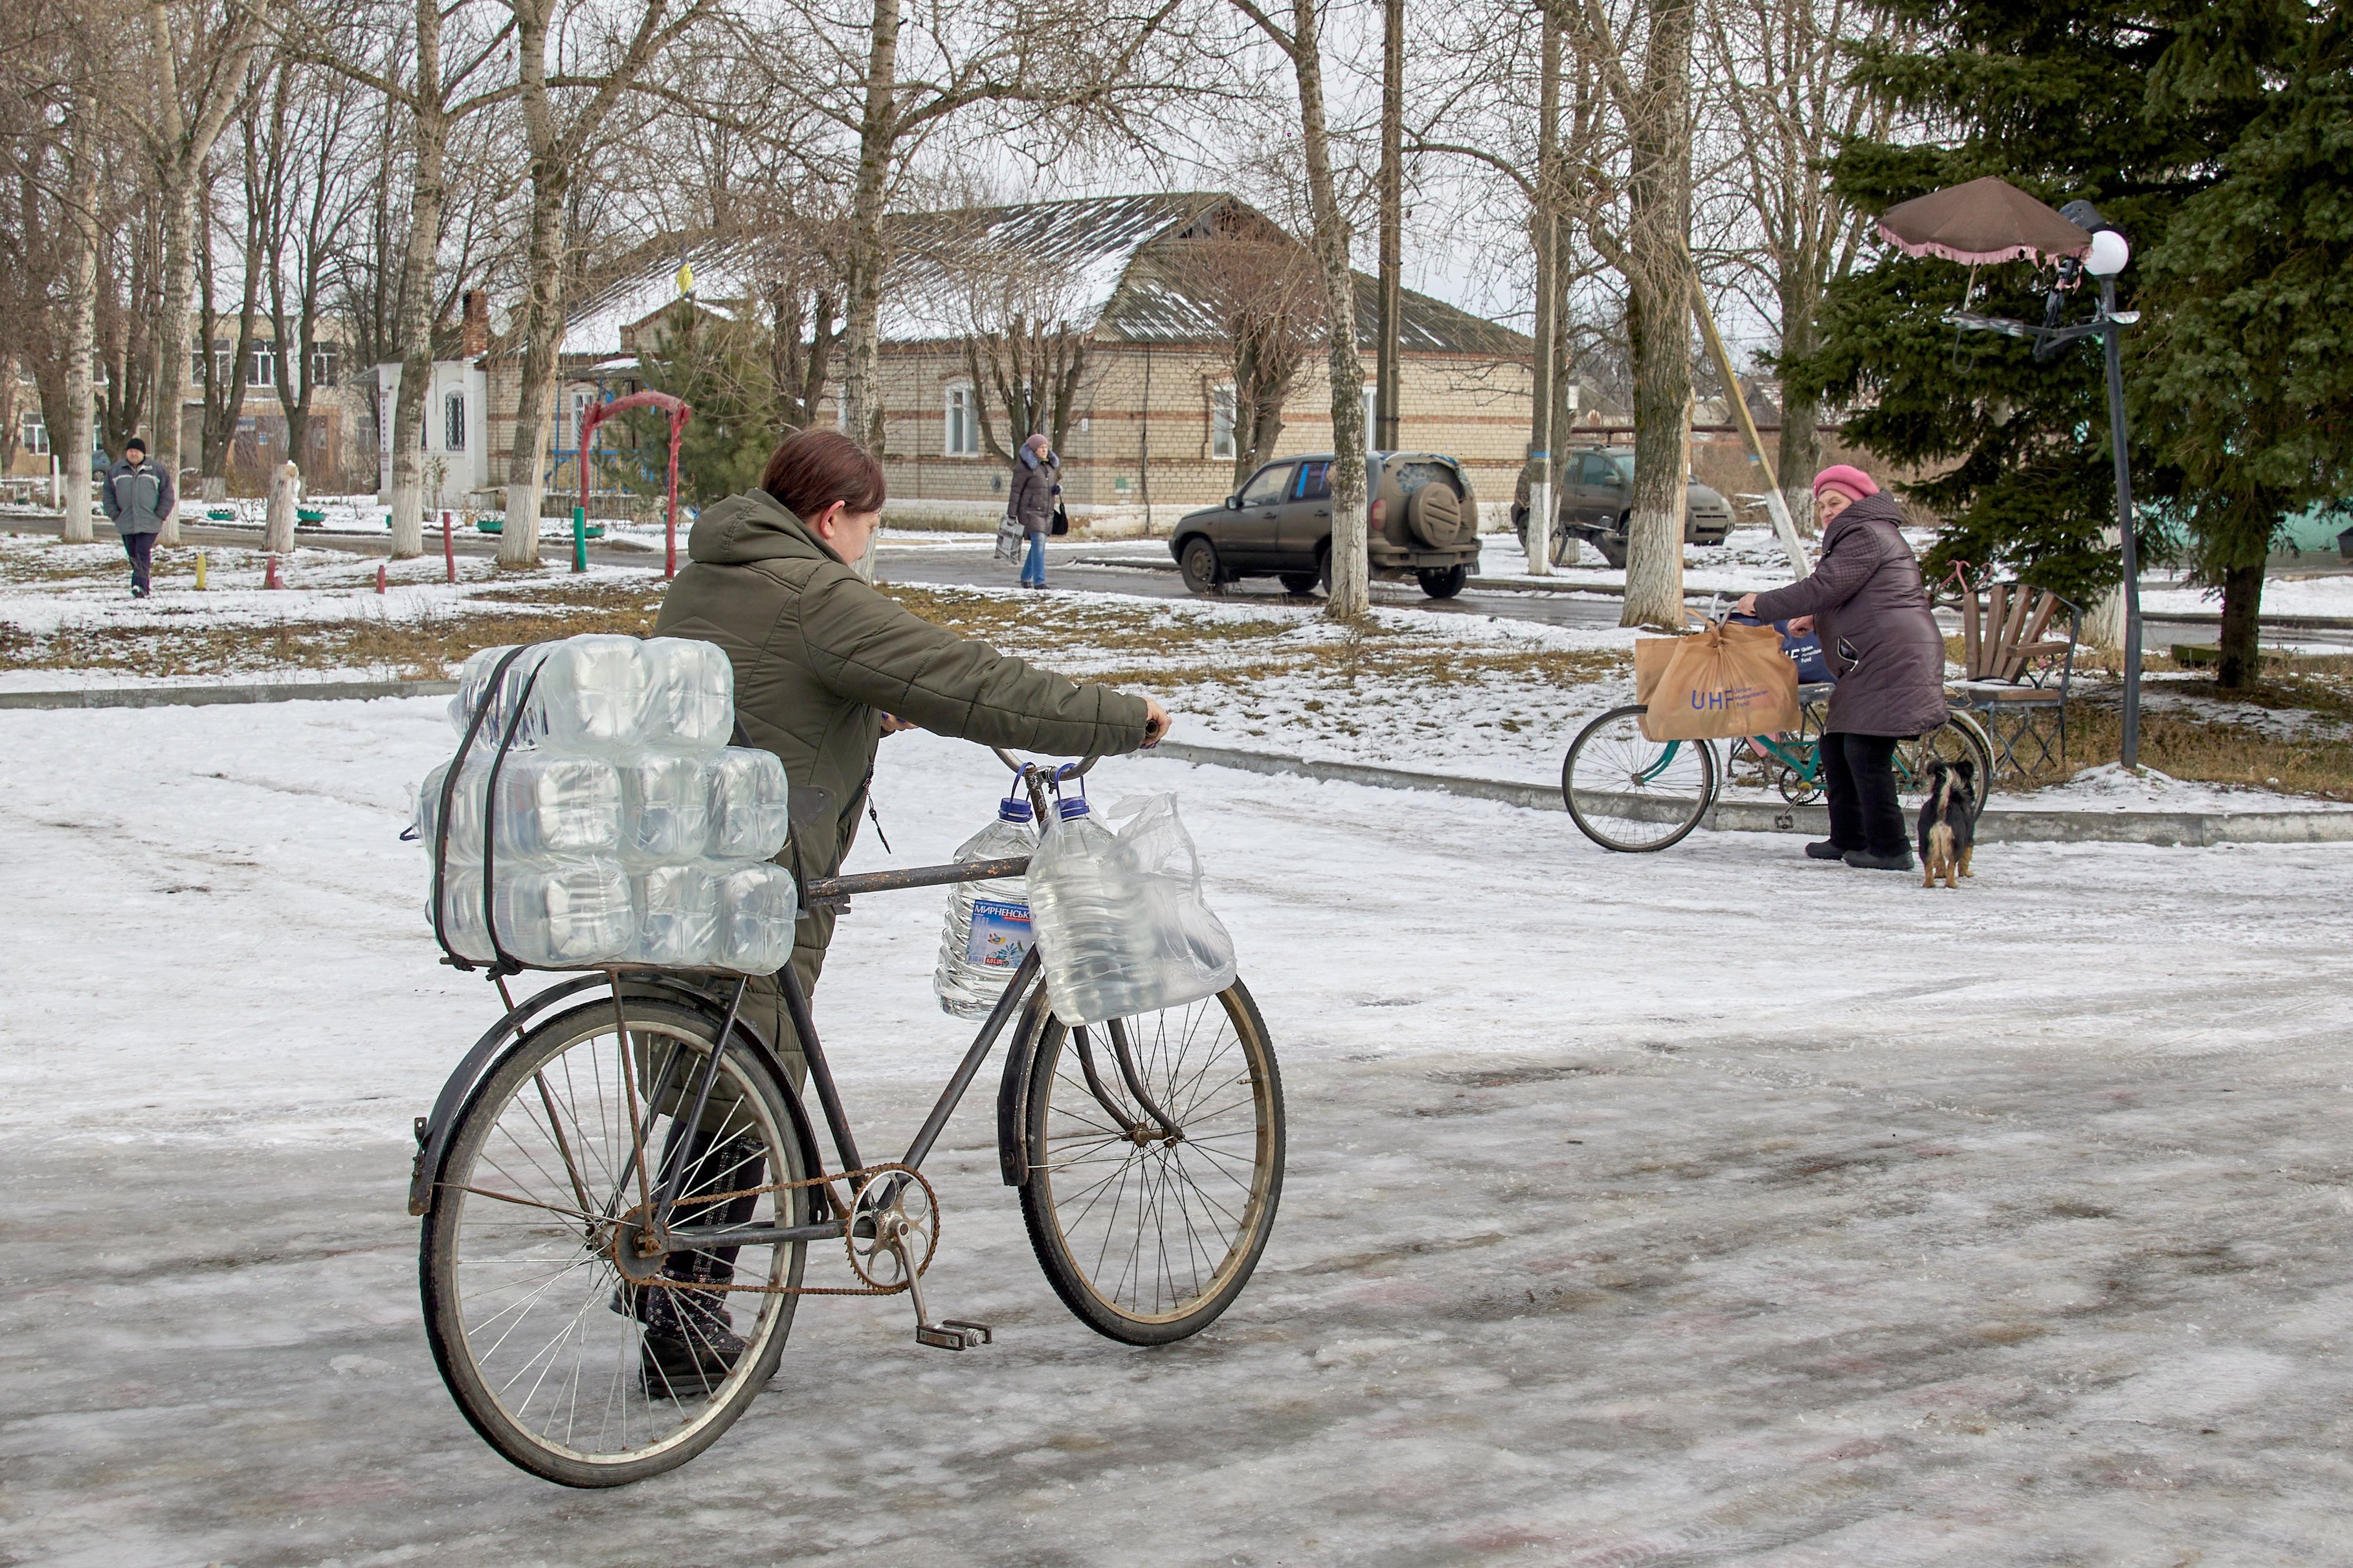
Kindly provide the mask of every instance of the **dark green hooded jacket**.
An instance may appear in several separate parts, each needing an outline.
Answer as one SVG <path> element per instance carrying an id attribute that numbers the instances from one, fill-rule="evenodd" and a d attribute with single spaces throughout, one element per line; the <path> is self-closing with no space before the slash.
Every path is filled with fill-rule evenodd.
<path id="1" fill-rule="evenodd" d="M 886 712 L 937 733 L 1048 755 L 1118 754 L 1142 746 L 1146 724 L 1145 700 L 1098 685 L 1082 686 L 920 619 L 859 577 L 802 521 L 763 491 L 731 497 L 705 510 L 690 534 L 690 559 L 665 597 L 655 635 L 708 639 L 726 650 L 733 668 L 737 711 L 736 743 L 765 748 L 779 756 L 797 795 L 793 851 L 784 858 L 804 878 L 834 876 L 855 835 Z M 805 984 L 813 986 L 834 921 L 829 910 L 802 921 L 794 960 Z"/>

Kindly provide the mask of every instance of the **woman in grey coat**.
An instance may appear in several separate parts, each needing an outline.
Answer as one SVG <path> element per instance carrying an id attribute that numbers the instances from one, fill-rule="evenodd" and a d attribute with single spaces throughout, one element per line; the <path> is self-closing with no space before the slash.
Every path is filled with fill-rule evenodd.
<path id="1" fill-rule="evenodd" d="M 1916 559 L 1900 532 L 1900 509 L 1865 473 L 1846 464 L 1824 468 L 1814 480 L 1818 514 L 1823 524 L 1822 552 L 1812 574 L 1788 587 L 1743 596 L 1735 609 L 1767 620 L 1810 621 L 1837 678 L 1820 752 L 1831 832 L 1828 840 L 1807 845 L 1807 855 L 1863 868 L 1908 870 L 1914 868 L 1891 764 L 1896 741 L 1921 735 L 1943 724 L 1948 715 L 1944 695 L 1945 644 L 1929 606 Z"/>
<path id="2" fill-rule="evenodd" d="M 1045 539 L 1050 532 L 1060 493 L 1059 463 L 1047 437 L 1041 433 L 1029 437 L 1020 449 L 1015 468 L 1008 510 L 1027 534 L 1027 550 L 1020 578 L 1023 587 L 1045 588 Z"/>

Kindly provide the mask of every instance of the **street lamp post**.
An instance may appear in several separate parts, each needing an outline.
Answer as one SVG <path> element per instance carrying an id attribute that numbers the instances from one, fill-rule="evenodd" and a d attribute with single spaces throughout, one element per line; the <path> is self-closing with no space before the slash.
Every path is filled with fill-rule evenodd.
<path id="1" fill-rule="evenodd" d="M 2120 761 L 2126 768 L 2138 768 L 2142 638 L 2136 532 L 2134 524 L 2120 354 L 2121 331 L 2139 321 L 2139 311 L 2116 311 L 2115 280 L 2129 260 L 2130 247 L 2121 234 L 2105 225 L 2092 204 L 2079 199 L 2061 210 L 2061 216 L 2092 234 L 2091 245 L 2079 262 L 2073 255 L 2061 260 L 2061 289 L 2070 285 L 2079 268 L 2098 279 L 2099 305 L 2092 321 L 2071 326 L 2058 326 L 2061 289 L 2053 289 L 2042 325 L 1958 310 L 1947 313 L 1946 320 L 1958 328 L 1996 331 L 2031 340 L 2037 361 L 2046 361 L 2073 342 L 2097 334 L 2103 342 L 2123 576 L 2125 663 Z"/>

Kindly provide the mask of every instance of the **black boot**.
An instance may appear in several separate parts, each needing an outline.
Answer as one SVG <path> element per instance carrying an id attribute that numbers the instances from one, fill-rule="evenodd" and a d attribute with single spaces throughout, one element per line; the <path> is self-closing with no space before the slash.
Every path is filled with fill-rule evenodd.
<path id="1" fill-rule="evenodd" d="M 1810 858 L 1836 861 L 1841 859 L 1849 852 L 1834 841 L 1829 839 L 1807 843 L 1803 853 Z"/>
<path id="2" fill-rule="evenodd" d="M 1911 871 L 1916 868 L 1912 853 L 1906 850 L 1889 855 L 1883 855 L 1859 849 L 1846 851 L 1843 856 L 1844 863 L 1851 868 L 1891 871 Z"/>

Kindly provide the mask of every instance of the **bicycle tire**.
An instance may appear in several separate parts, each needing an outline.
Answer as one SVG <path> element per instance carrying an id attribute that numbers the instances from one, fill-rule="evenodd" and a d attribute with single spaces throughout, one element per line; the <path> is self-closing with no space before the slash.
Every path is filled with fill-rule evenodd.
<path id="1" fill-rule="evenodd" d="M 1026 1085 L 1025 1177 L 1019 1189 L 1024 1221 L 1039 1265 L 1059 1297 L 1080 1321 L 1110 1339 L 1134 1345 L 1162 1345 L 1197 1334 L 1221 1315 L 1245 1289 L 1271 1233 L 1282 1191 L 1286 1142 L 1280 1070 L 1261 1015 L 1239 979 L 1224 992 L 1186 1006 L 1123 1021 L 1137 1078 L 1185 1138 L 1139 1142 L 1120 1132 L 1092 1089 L 1072 1031 L 1050 1014 L 1041 1014 Z M 1107 1047 L 1107 1026 L 1088 1029 L 1096 1080 L 1126 1120 L 1156 1131 Z M 1238 1173 L 1248 1139 L 1247 1179 Z"/>
<path id="2" fill-rule="evenodd" d="M 1584 725 L 1565 755 L 1562 770 L 1563 798 L 1575 825 L 1590 840 L 1605 849 L 1625 853 L 1657 852 L 1678 843 L 1698 826 L 1715 797 L 1720 778 L 1714 747 L 1704 741 L 1653 742 L 1641 735 L 1638 721 L 1647 706 L 1634 703 L 1609 710 Z M 1637 824 L 1659 829 L 1653 834 L 1619 824 Z M 1694 759 L 1687 766 L 1678 764 L 1683 757 Z M 1672 769 L 1672 783 L 1661 783 Z"/>
<path id="3" fill-rule="evenodd" d="M 722 1266 L 714 1253 L 682 1255 L 712 1266 L 706 1280 L 691 1288 L 626 1286 L 616 1260 L 619 1226 L 639 1199 L 614 1003 L 604 997 L 554 1016 L 527 1031 L 476 1089 L 456 1119 L 420 1239 L 419 1279 L 427 1339 L 446 1385 L 467 1420 L 491 1448 L 522 1469 L 558 1484 L 592 1489 L 626 1484 L 679 1467 L 709 1447 L 741 1415 L 775 1373 L 789 1332 L 807 1243 L 739 1247 Z M 649 1117 L 645 1151 L 676 1149 L 688 1163 L 681 1197 L 758 1187 L 806 1176 L 786 1086 L 739 1036 L 726 1045 L 715 1095 L 698 1128 L 681 1128 L 677 1091 Z M 633 996 L 624 1005 L 636 1094 L 652 1098 L 670 1060 L 680 1077 L 711 1047 L 723 1018 L 690 1004 Z M 681 1373 L 649 1347 L 648 1322 L 664 1294 L 681 1298 L 667 1323 L 711 1326 L 710 1310 L 748 1304 L 754 1322 L 727 1370 Z M 787 1186 L 750 1199 L 727 1200 L 732 1223 L 804 1224 L 812 1190 Z M 765 1288 L 743 1293 L 720 1288 L 724 1282 Z"/>
<path id="4" fill-rule="evenodd" d="M 1991 744 L 1972 716 L 1957 712 L 1950 714 L 1943 724 L 1919 737 L 1898 742 L 1896 752 L 1899 798 L 1915 802 L 1925 797 L 1924 780 L 1927 764 L 1935 760 L 1957 761 L 1966 758 L 1974 763 L 1977 795 L 1981 805 L 1991 783 L 1993 763 Z"/>

